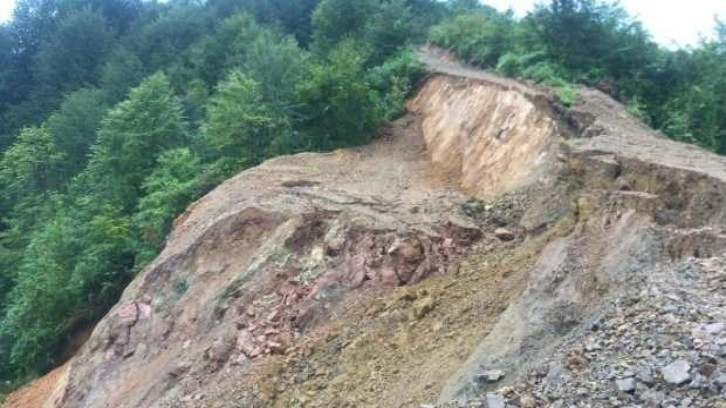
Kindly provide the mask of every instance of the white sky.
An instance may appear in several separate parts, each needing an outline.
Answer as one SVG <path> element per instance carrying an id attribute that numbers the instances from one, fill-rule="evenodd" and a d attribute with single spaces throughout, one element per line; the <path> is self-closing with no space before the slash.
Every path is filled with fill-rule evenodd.
<path id="1" fill-rule="evenodd" d="M 711 37 L 715 27 L 714 19 L 716 15 L 720 16 L 722 21 L 726 21 L 726 0 L 620 0 L 621 6 L 631 15 L 638 18 L 650 32 L 655 40 L 661 44 L 670 47 L 696 45 L 701 35 Z M 482 0 L 482 2 L 503 10 L 511 8 L 520 16 L 532 9 L 534 4 L 540 2 L 533 0 Z"/>
<path id="2" fill-rule="evenodd" d="M 13 8 L 15 3 L 15 0 L 0 0 L 0 22 L 4 22 L 9 19 L 12 13 Z"/>
<path id="3" fill-rule="evenodd" d="M 631 14 L 639 18 L 650 32 L 655 40 L 664 45 L 672 47 L 696 44 L 701 35 L 709 36 L 713 33 L 714 23 L 714 16 L 718 15 L 726 21 L 726 0 L 621 0 L 622 6 Z M 483 0 L 483 2 L 505 11 L 510 7 L 521 16 L 530 10 L 537 1 L 533 0 Z M 15 0 L 0 0 L 0 21 L 6 21 L 11 15 Z"/>

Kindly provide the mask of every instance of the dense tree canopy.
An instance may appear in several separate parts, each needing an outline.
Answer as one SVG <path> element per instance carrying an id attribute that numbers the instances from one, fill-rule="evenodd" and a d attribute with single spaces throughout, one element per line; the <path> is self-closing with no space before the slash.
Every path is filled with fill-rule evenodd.
<path id="1" fill-rule="evenodd" d="M 0 333 L 0 381 L 11 386 L 57 365 L 72 337 L 106 312 L 136 273 L 160 251 L 172 220 L 191 202 L 230 175 L 273 156 L 308 149 L 330 149 L 368 141 L 383 120 L 402 112 L 404 98 L 422 72 L 409 46 L 425 37 L 428 27 L 444 15 L 445 7 L 433 0 L 342 0 L 211 0 L 207 1 L 75 0 L 19 0 L 11 23 L 0 26 Z"/>
<path id="2" fill-rule="evenodd" d="M 726 26 L 718 24 L 719 37 L 693 48 L 667 52 L 653 43 L 638 22 L 629 18 L 620 8 L 597 0 L 551 0 L 521 20 L 472 0 L 144 0 L 19 0 L 11 22 L 0 26 L 0 380 L 11 387 L 56 365 L 74 334 L 94 323 L 113 304 L 133 276 L 160 251 L 172 220 L 188 205 L 226 177 L 275 155 L 356 145 L 370 141 L 379 125 L 403 112 L 404 101 L 424 72 L 412 49 L 426 40 L 451 49 L 465 61 L 554 86 L 565 104 L 575 101 L 573 81 L 597 86 L 628 104 L 632 111 L 672 137 L 726 153 Z"/>

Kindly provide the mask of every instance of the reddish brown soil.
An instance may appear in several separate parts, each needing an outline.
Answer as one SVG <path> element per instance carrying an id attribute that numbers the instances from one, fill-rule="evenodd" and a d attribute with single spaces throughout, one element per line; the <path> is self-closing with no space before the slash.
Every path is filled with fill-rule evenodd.
<path id="1" fill-rule="evenodd" d="M 44 405 L 58 385 L 60 379 L 62 378 L 68 367 L 66 364 L 53 370 L 44 376 L 34 381 L 23 388 L 9 395 L 2 406 L 4 408 L 39 408 L 44 406 Z"/>

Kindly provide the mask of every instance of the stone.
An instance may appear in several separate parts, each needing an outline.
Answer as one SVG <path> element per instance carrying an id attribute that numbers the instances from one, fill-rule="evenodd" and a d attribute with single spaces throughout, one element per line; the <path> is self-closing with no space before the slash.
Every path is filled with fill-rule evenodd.
<path id="1" fill-rule="evenodd" d="M 418 264 L 423 259 L 424 253 L 423 248 L 419 242 L 404 241 L 399 245 L 395 251 L 404 261 L 409 263 Z"/>
<path id="2" fill-rule="evenodd" d="M 711 377 L 712 375 L 715 371 L 717 367 L 713 364 L 703 364 L 698 368 L 698 372 L 702 375 L 706 377 Z"/>
<path id="3" fill-rule="evenodd" d="M 497 394 L 492 393 L 488 393 L 486 396 L 486 404 L 487 408 L 506 408 L 506 399 L 503 397 Z"/>
<path id="4" fill-rule="evenodd" d="M 477 381 L 481 383 L 494 383 L 500 381 L 504 376 L 504 372 L 501 370 L 490 370 L 477 375 Z"/>
<path id="5" fill-rule="evenodd" d="M 628 378 L 616 380 L 616 385 L 619 391 L 627 393 L 631 393 L 635 391 L 636 387 L 636 381 L 635 379 L 631 377 L 632 378 Z"/>
<path id="6" fill-rule="evenodd" d="M 679 385 L 688 381 L 692 378 L 689 373 L 691 366 L 687 361 L 683 360 L 678 360 L 661 369 L 661 372 L 666 382 Z"/>
<path id="7" fill-rule="evenodd" d="M 444 248 L 449 249 L 455 247 L 454 242 L 452 238 L 447 238 L 443 241 L 442 246 Z"/>
<path id="8" fill-rule="evenodd" d="M 243 353 L 238 353 L 238 355 L 237 356 L 232 358 L 230 364 L 233 366 L 240 366 L 245 365 L 248 361 L 249 363 L 249 358 Z"/>
<path id="9" fill-rule="evenodd" d="M 546 386 L 554 388 L 558 387 L 562 383 L 566 381 L 570 377 L 568 370 L 561 364 L 556 362 L 549 365 L 549 369 L 545 377 L 543 382 Z"/>
<path id="10" fill-rule="evenodd" d="M 660 402 L 662 402 L 665 398 L 665 393 L 661 392 L 654 389 L 649 389 L 640 395 L 640 400 L 644 402 L 646 407 L 656 407 L 660 406 Z"/>
<path id="11" fill-rule="evenodd" d="M 134 326 L 137 322 L 139 318 L 139 310 L 138 306 L 136 302 L 128 302 L 118 307 L 115 313 L 122 325 L 129 327 Z"/>
<path id="12" fill-rule="evenodd" d="M 726 323 L 722 322 L 718 322 L 720 323 L 715 323 L 709 324 L 704 327 L 705 331 L 709 334 L 718 334 L 726 330 Z"/>
<path id="13" fill-rule="evenodd" d="M 232 348 L 228 342 L 223 339 L 219 339 L 214 342 L 209 350 L 208 354 L 208 358 L 213 361 L 219 363 L 223 363 L 227 361 L 231 352 Z"/>
<path id="14" fill-rule="evenodd" d="M 587 363 L 586 359 L 582 356 L 578 354 L 577 354 L 570 356 L 567 361 L 567 367 L 572 370 L 579 369 L 583 368 Z"/>
<path id="15" fill-rule="evenodd" d="M 336 237 L 331 239 L 326 243 L 325 252 L 327 256 L 333 257 L 338 256 L 344 247 L 346 241 L 344 236 L 339 236 L 341 237 Z"/>
<path id="16" fill-rule="evenodd" d="M 698 389 L 699 388 L 707 388 L 708 386 L 708 380 L 702 375 L 698 373 L 694 374 L 689 385 L 690 388 Z"/>
<path id="17" fill-rule="evenodd" d="M 475 217 L 484 211 L 484 207 L 483 203 L 475 200 L 471 200 L 461 205 L 461 207 L 465 214 L 470 217 Z"/>
<path id="18" fill-rule="evenodd" d="M 497 228 L 494 233 L 495 236 L 499 239 L 503 241 L 511 241 L 515 239 L 515 235 L 509 230 L 505 228 Z"/>
<path id="19" fill-rule="evenodd" d="M 694 339 L 701 339 L 713 336 L 722 333 L 726 328 L 726 323 L 714 323 L 708 324 L 700 325 L 692 330 L 691 334 Z"/>
<path id="20" fill-rule="evenodd" d="M 431 297 L 424 297 L 426 298 L 419 299 L 414 302 L 413 309 L 414 316 L 416 319 L 420 319 L 424 317 L 428 314 L 433 310 L 435 306 L 435 300 Z"/>
<path id="21" fill-rule="evenodd" d="M 536 401 L 533 397 L 529 396 L 525 396 L 520 399 L 520 407 L 523 408 L 536 408 Z"/>
<path id="22" fill-rule="evenodd" d="M 652 373 L 653 373 L 651 368 L 649 367 L 642 367 L 637 370 L 636 375 L 637 380 L 641 381 L 643 383 L 648 385 L 652 385 L 654 383 L 654 379 Z"/>
<path id="23" fill-rule="evenodd" d="M 148 319 L 151 315 L 153 311 L 152 306 L 148 304 L 144 303 L 138 303 L 137 305 L 139 313 L 138 319 Z"/>
<path id="24" fill-rule="evenodd" d="M 173 378 L 181 377 L 183 375 L 190 369 L 190 365 L 186 364 L 180 363 L 169 371 L 168 375 Z"/>
<path id="25" fill-rule="evenodd" d="M 591 342 L 590 342 L 585 345 L 585 350 L 589 352 L 592 352 L 602 350 L 602 347 L 600 343 L 595 341 Z"/>
<path id="26" fill-rule="evenodd" d="M 239 332 L 237 340 L 237 348 L 249 358 L 254 358 L 262 354 L 263 350 L 262 348 L 255 339 L 252 333 L 248 330 L 243 330 Z"/>
<path id="27" fill-rule="evenodd" d="M 268 341 L 266 344 L 267 349 L 269 350 L 270 354 L 282 354 L 286 351 L 286 347 L 284 347 L 282 343 L 274 341 Z"/>
<path id="28" fill-rule="evenodd" d="M 134 355 L 136 353 L 136 349 L 134 348 L 130 348 L 123 351 L 122 357 L 125 359 L 127 359 Z"/>

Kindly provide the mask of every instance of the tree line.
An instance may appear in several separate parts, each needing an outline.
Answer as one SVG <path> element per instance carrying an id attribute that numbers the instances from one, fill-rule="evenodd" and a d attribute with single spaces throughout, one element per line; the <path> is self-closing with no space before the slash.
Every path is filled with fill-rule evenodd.
<path id="1" fill-rule="evenodd" d="M 593 0 L 554 0 L 521 19 L 468 0 L 173 0 L 19 0 L 11 21 L 0 26 L 0 378 L 8 389 L 52 368 L 75 334 L 97 321 L 118 299 L 125 286 L 161 250 L 173 219 L 194 201 L 231 175 L 278 155 L 306 151 L 322 151 L 369 142 L 381 124 L 402 114 L 405 100 L 424 74 L 413 48 L 427 41 L 449 48 L 470 63 L 555 86 L 564 103 L 577 98 L 569 84 L 577 82 L 601 87 L 631 107 L 632 111 L 673 137 L 726 153 L 726 64 L 724 60 L 726 29 L 719 24 L 719 38 L 691 49 L 667 51 L 653 43 L 643 28 L 615 6 Z"/>
<path id="2" fill-rule="evenodd" d="M 577 83 L 599 88 L 628 106 L 629 111 L 673 139 L 700 145 L 721 154 L 726 154 L 726 25 L 714 17 L 714 35 L 695 46 L 673 50 L 666 49 L 654 42 L 640 22 L 630 16 L 617 4 L 596 0 L 552 0 L 540 3 L 522 19 L 515 18 L 511 12 L 501 13 L 474 0 L 457 1 L 459 11 L 431 29 L 430 40 L 434 43 L 452 50 L 462 59 L 472 64 L 494 70 L 503 75 L 527 79 L 554 87 L 564 104 L 575 103 L 576 92 L 570 84 Z"/>

